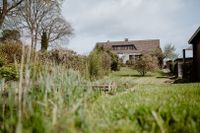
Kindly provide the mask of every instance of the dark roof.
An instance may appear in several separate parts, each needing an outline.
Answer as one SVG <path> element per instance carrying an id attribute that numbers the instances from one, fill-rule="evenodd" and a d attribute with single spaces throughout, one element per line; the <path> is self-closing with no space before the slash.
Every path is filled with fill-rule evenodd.
<path id="1" fill-rule="evenodd" d="M 188 42 L 189 44 L 193 44 L 193 42 L 195 39 L 200 33 L 200 26 L 192 36 Z"/>
<path id="2" fill-rule="evenodd" d="M 106 48 L 110 49 L 114 52 L 121 53 L 143 53 L 150 52 L 156 49 L 160 49 L 161 51 L 160 46 L 160 41 L 159 39 L 145 40 L 130 40 L 130 41 L 126 39 L 124 40 L 126 41 L 112 41 L 102 42 L 98 42 L 97 45 L 103 45 L 105 49 Z M 123 45 L 132 45 L 137 49 L 129 50 L 112 50 L 112 47 L 115 46 L 121 46 Z"/>

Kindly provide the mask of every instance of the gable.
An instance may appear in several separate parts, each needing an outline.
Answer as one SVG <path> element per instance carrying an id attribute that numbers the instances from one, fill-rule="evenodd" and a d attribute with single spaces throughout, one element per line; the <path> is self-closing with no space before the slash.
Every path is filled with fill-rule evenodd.
<path id="1" fill-rule="evenodd" d="M 200 26 L 192 36 L 188 42 L 189 44 L 193 44 L 198 41 L 200 40 Z"/>

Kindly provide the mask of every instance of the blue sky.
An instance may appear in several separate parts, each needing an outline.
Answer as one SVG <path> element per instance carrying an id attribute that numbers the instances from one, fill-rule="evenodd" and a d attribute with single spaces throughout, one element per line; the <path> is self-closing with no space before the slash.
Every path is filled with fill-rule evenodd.
<path id="1" fill-rule="evenodd" d="M 86 54 L 90 52 L 93 48 L 97 42 L 111 40 L 111 41 L 124 40 L 124 38 L 129 38 L 129 40 L 152 39 L 160 39 L 162 49 L 167 43 L 172 43 L 177 49 L 177 53 L 181 54 L 182 49 L 189 46 L 187 42 L 192 35 L 195 31 L 200 25 L 200 0 L 100 0 L 65 0 L 63 7 L 63 15 L 73 26 L 75 35 L 71 38 L 69 44 L 67 44 L 67 47 L 81 54 Z"/>

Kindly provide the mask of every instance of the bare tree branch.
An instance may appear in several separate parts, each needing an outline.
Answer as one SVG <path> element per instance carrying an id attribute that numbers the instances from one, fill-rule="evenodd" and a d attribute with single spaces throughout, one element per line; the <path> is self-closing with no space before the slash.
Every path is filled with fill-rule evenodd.
<path id="1" fill-rule="evenodd" d="M 0 28 L 1 28 L 7 16 L 11 14 L 9 13 L 13 12 L 11 11 L 17 8 L 24 0 L 14 0 L 10 1 L 6 0 L 2 0 L 4 1 L 1 1 L 0 6 Z"/>

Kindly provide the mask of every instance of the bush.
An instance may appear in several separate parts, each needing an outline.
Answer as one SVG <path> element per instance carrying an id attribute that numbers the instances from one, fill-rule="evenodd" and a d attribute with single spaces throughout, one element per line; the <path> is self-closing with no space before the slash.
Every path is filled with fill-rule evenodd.
<path id="1" fill-rule="evenodd" d="M 116 67 L 113 63 L 114 57 L 111 56 L 112 53 L 111 53 L 107 51 L 102 47 L 96 47 L 90 54 L 88 59 L 89 65 L 89 71 L 90 77 L 91 79 L 95 79 L 102 78 L 104 76 L 109 74 L 111 70 L 111 67 L 113 64 L 113 69 L 115 69 L 114 67 Z"/>
<path id="2" fill-rule="evenodd" d="M 10 41 L 8 42 L 13 41 L 11 42 L 22 44 L 21 40 L 20 39 L 21 36 L 19 31 L 17 30 L 5 29 L 4 31 L 3 29 L 2 36 L 1 38 L 0 36 L 0 40 L 3 42 Z"/>
<path id="3" fill-rule="evenodd" d="M 91 52 L 88 58 L 89 65 L 88 68 L 89 66 L 89 71 L 90 79 L 101 78 L 103 76 L 103 72 L 101 71 L 103 71 L 102 66 L 102 60 L 97 51 L 92 51 L 94 52 Z"/>
<path id="4" fill-rule="evenodd" d="M 105 49 L 103 46 L 97 45 L 96 46 L 92 52 L 90 54 L 88 59 L 89 65 L 89 70 L 90 78 L 92 79 L 97 78 L 95 79 L 101 78 L 106 75 L 108 75 L 111 71 L 119 71 L 120 69 L 120 65 L 118 56 L 114 53 L 113 53 L 109 50 Z"/>
<path id="5" fill-rule="evenodd" d="M 112 51 L 107 51 L 108 53 L 111 57 L 111 63 L 112 61 L 111 66 L 111 70 L 114 71 L 119 71 L 120 69 L 120 61 L 117 55 L 111 52 Z"/>
<path id="6" fill-rule="evenodd" d="M 18 72 L 19 68 L 17 66 L 13 65 L 7 65 L 9 66 L 4 66 L 0 68 L 0 77 L 5 79 L 6 81 L 13 80 L 18 80 L 19 78 L 19 70 Z"/>
<path id="7" fill-rule="evenodd" d="M 2 44 L 0 44 L 0 60 L 1 64 L 5 64 L 14 63 L 16 60 L 16 62 L 20 62 L 22 53 L 22 46 L 21 44 L 10 41 L 7 41 Z"/>
<path id="8" fill-rule="evenodd" d="M 0 67 L 4 66 L 6 64 L 7 60 L 6 60 L 5 56 L 0 55 Z"/>
<path id="9" fill-rule="evenodd" d="M 158 61 L 156 57 L 148 55 L 143 55 L 141 58 L 135 61 L 133 66 L 135 70 L 137 70 L 141 76 L 144 76 L 147 72 L 152 71 L 153 71 L 158 68 Z"/>
<path id="10" fill-rule="evenodd" d="M 110 55 L 106 52 L 105 51 L 101 51 L 100 53 L 99 51 L 99 55 L 101 59 L 102 64 L 101 65 L 103 72 L 102 71 L 103 75 L 108 75 L 109 74 L 111 69 L 112 59 Z"/>
<path id="11" fill-rule="evenodd" d="M 163 63 L 164 56 L 162 50 L 159 48 L 158 48 L 154 50 L 149 54 L 152 56 L 156 57 L 158 61 L 158 65 L 161 69 L 163 65 Z"/>
<path id="12" fill-rule="evenodd" d="M 78 71 L 83 75 L 85 76 L 87 73 L 87 58 L 84 56 L 77 55 L 76 53 L 70 50 L 64 49 L 54 49 L 54 50 L 47 52 L 42 52 L 38 53 L 39 61 L 40 62 L 44 64 L 50 64 L 54 63 L 58 65 L 62 65 L 69 69 L 72 69 Z"/>

